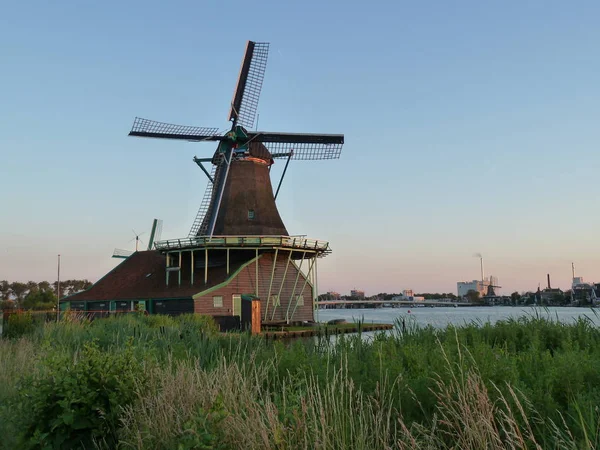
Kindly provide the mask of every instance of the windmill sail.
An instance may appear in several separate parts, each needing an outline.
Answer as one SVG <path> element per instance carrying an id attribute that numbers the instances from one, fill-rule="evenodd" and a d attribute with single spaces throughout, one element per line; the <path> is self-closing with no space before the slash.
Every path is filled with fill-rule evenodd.
<path id="1" fill-rule="evenodd" d="M 129 135 L 131 136 L 170 139 L 178 139 L 192 141 L 215 141 L 222 140 L 224 137 L 217 135 L 219 128 L 198 127 L 194 126 L 180 125 L 154 121 L 142 118 L 136 117 Z"/>
<path id="2" fill-rule="evenodd" d="M 189 237 L 193 237 L 197 235 L 205 235 L 208 225 L 211 206 L 213 202 L 213 197 L 216 190 L 214 185 L 218 182 L 220 171 L 218 165 L 212 165 L 211 176 L 215 183 L 209 179 L 204 195 L 195 219 L 189 233 Z"/>
<path id="3" fill-rule="evenodd" d="M 152 250 L 154 243 L 155 242 L 160 240 L 162 231 L 162 227 L 163 221 L 159 219 L 154 219 L 151 231 L 150 240 L 149 238 L 147 250 Z"/>
<path id="4" fill-rule="evenodd" d="M 257 141 L 263 143 L 271 153 L 273 158 L 287 158 L 293 149 L 293 153 L 290 159 L 301 160 L 311 160 L 334 159 L 339 158 L 344 142 L 344 135 L 338 134 L 324 134 L 290 133 L 250 132 L 247 136 L 251 142 Z"/>
<path id="5" fill-rule="evenodd" d="M 235 124 L 239 124 L 249 129 L 253 127 L 265 72 L 269 48 L 269 43 L 256 43 L 248 40 L 245 52 L 233 97 L 229 115 L 229 120 L 233 120 Z"/>

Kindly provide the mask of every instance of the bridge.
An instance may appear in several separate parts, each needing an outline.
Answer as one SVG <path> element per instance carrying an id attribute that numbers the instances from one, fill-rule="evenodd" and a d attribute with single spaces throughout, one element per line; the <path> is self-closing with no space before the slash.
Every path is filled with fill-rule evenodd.
<path id="1" fill-rule="evenodd" d="M 319 308 L 362 308 L 367 306 L 382 307 L 385 305 L 395 306 L 400 307 L 400 306 L 421 307 L 425 306 L 430 307 L 453 307 L 474 306 L 474 304 L 467 302 L 457 302 L 441 300 L 425 300 L 421 301 L 403 300 L 325 300 L 315 302 Z"/>

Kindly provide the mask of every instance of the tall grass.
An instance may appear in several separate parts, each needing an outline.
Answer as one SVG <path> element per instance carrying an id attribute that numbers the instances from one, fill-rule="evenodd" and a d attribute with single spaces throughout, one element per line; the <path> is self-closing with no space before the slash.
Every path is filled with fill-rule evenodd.
<path id="1" fill-rule="evenodd" d="M 90 421 L 98 425 L 90 432 L 99 447 L 115 441 L 121 448 L 276 448 L 359 449 L 392 448 L 544 448 L 600 448 L 600 331 L 584 318 L 570 325 L 534 316 L 491 324 L 476 323 L 439 330 L 430 327 L 420 328 L 409 321 L 399 322 L 391 334 L 378 334 L 368 341 L 359 335 L 299 341 L 291 343 L 271 342 L 247 335 L 219 335 L 210 320 L 196 316 L 173 318 L 135 316 L 89 322 L 76 320 L 44 325 L 20 340 L 0 340 L 0 434 L 11 438 L 0 443 L 5 448 L 35 448 L 23 430 L 32 428 L 31 415 L 20 414 L 29 404 L 24 394 L 36 400 L 36 408 L 44 410 L 44 394 L 36 386 L 69 385 L 49 377 L 81 372 L 96 387 L 99 378 L 87 372 L 111 365 L 107 355 L 129 355 L 128 376 L 138 380 L 120 389 L 131 389 L 118 414 L 121 419 L 104 426 L 90 407 Z M 67 409 L 62 412 L 68 420 L 60 426 L 68 431 L 70 418 Z M 97 433 L 105 428 L 111 431 L 104 441 Z M 60 360 L 67 370 L 51 366 Z M 95 350 L 84 352 L 91 344 Z"/>
<path id="2" fill-rule="evenodd" d="M 298 379 L 288 378 L 284 380 L 283 389 L 276 395 L 266 387 L 274 367 L 269 363 L 254 365 L 243 365 L 223 359 L 214 370 L 206 371 L 194 363 L 185 362 L 167 370 L 158 367 L 151 377 L 157 387 L 155 391 L 141 395 L 139 401 L 125 412 L 122 443 L 124 447 L 139 449 L 151 448 L 162 449 L 176 448 L 181 443 L 194 443 L 199 447 L 219 444 L 225 448 L 263 449 L 274 448 L 383 448 L 393 444 L 396 424 L 390 399 L 391 389 L 383 385 L 378 395 L 366 395 L 357 388 L 343 368 L 337 369 L 323 389 L 313 375 L 308 373 Z"/>
<path id="3" fill-rule="evenodd" d="M 18 397 L 18 384 L 23 374 L 32 374 L 37 372 L 37 361 L 38 349 L 35 343 L 28 339 L 10 340 L 4 339 L 0 339 L 0 448 L 11 449 L 16 448 L 16 437 L 18 437 L 20 424 L 16 419 L 10 404 L 10 401 Z"/>

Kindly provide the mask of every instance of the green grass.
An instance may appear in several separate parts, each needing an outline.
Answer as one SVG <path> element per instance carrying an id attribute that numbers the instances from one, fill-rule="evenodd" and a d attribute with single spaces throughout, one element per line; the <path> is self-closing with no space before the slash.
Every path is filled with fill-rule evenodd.
<path id="1" fill-rule="evenodd" d="M 234 336 L 219 335 L 210 319 L 197 316 L 169 317 L 138 315 L 87 322 L 75 320 L 23 328 L 23 336 L 0 341 L 0 448 L 159 448 L 326 448 L 598 448 L 600 444 L 600 330 L 585 318 L 568 325 L 534 316 L 489 324 L 473 324 L 439 330 L 431 327 L 419 328 L 411 321 L 367 340 L 358 335 L 341 335 L 337 339 L 317 338 L 288 343 L 274 342 L 245 334 Z"/>

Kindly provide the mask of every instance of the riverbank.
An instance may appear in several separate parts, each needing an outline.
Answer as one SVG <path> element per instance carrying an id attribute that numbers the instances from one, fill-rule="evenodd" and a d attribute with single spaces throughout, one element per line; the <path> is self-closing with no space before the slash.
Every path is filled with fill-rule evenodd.
<path id="1" fill-rule="evenodd" d="M 360 321 L 347 322 L 344 320 L 338 323 L 331 323 L 311 324 L 304 326 L 264 327 L 260 335 L 267 339 L 275 340 L 280 339 L 289 339 L 313 337 L 321 337 L 328 338 L 331 336 L 336 336 L 345 334 L 364 333 L 369 333 L 381 331 L 388 331 L 394 328 L 393 324 L 379 323 L 370 323 L 366 324 Z"/>
<path id="2" fill-rule="evenodd" d="M 479 306 L 475 307 L 449 308 L 395 308 L 333 309 L 317 310 L 318 321 L 325 322 L 337 319 L 343 319 L 349 322 L 361 321 L 366 324 L 371 323 L 384 323 L 393 324 L 402 318 L 409 320 L 422 327 L 431 326 L 438 328 L 444 328 L 449 325 L 460 326 L 475 323 L 483 324 L 512 319 L 518 319 L 522 317 L 543 318 L 564 323 L 573 323 L 582 318 L 600 326 L 600 317 L 598 309 L 575 307 L 498 306 Z"/>
<path id="3" fill-rule="evenodd" d="M 600 330 L 584 317 L 569 324 L 535 316 L 439 329 L 419 326 L 410 321 L 365 341 L 360 335 L 303 340 L 285 344 L 247 335 L 221 336 L 206 317 L 134 316 L 88 322 L 65 322 L 27 330 L 25 336 L 0 342 L 0 448 L 95 448 L 241 448 L 245 449 L 282 448 L 330 449 L 357 448 L 591 448 L 600 444 L 598 405 L 600 401 Z"/>

